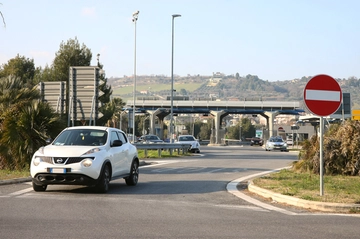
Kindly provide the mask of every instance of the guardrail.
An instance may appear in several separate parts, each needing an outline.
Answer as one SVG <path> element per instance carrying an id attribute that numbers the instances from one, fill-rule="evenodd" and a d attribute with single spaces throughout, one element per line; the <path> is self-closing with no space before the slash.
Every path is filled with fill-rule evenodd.
<path id="1" fill-rule="evenodd" d="M 148 156 L 147 151 L 148 150 L 158 150 L 158 156 L 161 157 L 161 154 L 162 150 L 168 150 L 170 151 L 170 155 L 172 155 L 174 149 L 179 155 L 181 150 L 184 155 L 189 149 L 191 145 L 187 144 L 173 143 L 134 143 L 136 144 L 132 144 L 138 148 L 136 149 L 144 149 L 144 153 L 146 158 Z"/>

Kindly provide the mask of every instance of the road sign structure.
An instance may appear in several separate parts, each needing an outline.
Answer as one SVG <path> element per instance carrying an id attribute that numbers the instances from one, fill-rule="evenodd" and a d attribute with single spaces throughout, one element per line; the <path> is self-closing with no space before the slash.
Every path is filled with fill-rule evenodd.
<path id="1" fill-rule="evenodd" d="M 340 86 L 336 80 L 330 76 L 326 75 L 317 75 L 310 79 L 310 81 L 306 84 L 303 95 L 305 104 L 309 111 L 314 114 L 320 116 L 327 116 L 332 114 L 336 112 L 340 106 L 342 101 L 342 91 Z"/>
<path id="2" fill-rule="evenodd" d="M 317 75 L 310 79 L 310 80 L 306 85 L 304 89 L 304 101 L 308 109 L 314 114 L 320 116 L 320 180 L 320 195 L 323 196 L 324 194 L 324 186 L 323 177 L 324 173 L 323 146 L 323 128 L 324 130 L 323 116 L 327 116 L 332 114 L 336 112 L 340 106 L 342 102 L 342 93 L 341 88 L 337 81 L 333 78 L 327 75 Z"/>
<path id="3" fill-rule="evenodd" d="M 352 120 L 360 120 L 360 110 L 352 110 Z"/>

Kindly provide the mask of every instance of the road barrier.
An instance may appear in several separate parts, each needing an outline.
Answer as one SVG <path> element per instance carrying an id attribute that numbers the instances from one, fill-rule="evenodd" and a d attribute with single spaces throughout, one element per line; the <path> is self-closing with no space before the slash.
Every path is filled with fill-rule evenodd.
<path id="1" fill-rule="evenodd" d="M 168 143 L 134 143 L 136 144 L 132 144 L 138 148 L 136 149 L 144 149 L 145 157 L 147 157 L 147 150 L 158 150 L 158 156 L 161 157 L 161 154 L 162 150 L 169 150 L 170 152 L 170 154 L 171 156 L 174 150 L 177 151 L 178 154 L 180 154 L 180 150 L 184 155 L 188 151 L 191 146 L 192 145 L 187 144 L 173 143 L 174 144 Z"/>

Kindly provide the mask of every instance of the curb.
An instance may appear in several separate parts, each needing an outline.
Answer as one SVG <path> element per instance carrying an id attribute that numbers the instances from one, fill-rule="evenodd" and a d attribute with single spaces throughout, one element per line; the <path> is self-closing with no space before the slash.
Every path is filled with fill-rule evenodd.
<path id="1" fill-rule="evenodd" d="M 26 177 L 28 178 L 19 178 L 4 180 L 0 180 L 0 185 L 4 185 L 13 184 L 19 183 L 30 182 L 32 180 L 31 177 Z"/>
<path id="2" fill-rule="evenodd" d="M 310 201 L 290 196 L 284 195 L 277 193 L 255 186 L 251 180 L 250 180 L 248 184 L 248 190 L 251 192 L 266 198 L 269 198 L 277 202 L 286 204 L 302 208 L 309 209 L 317 210 L 325 212 L 332 212 L 349 213 L 353 210 L 360 210 L 360 204 L 354 204 L 334 203 L 320 202 L 314 201 Z"/>

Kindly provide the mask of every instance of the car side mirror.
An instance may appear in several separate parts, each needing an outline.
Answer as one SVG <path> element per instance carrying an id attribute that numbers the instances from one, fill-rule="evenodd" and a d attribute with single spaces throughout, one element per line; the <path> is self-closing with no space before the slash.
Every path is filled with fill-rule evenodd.
<path id="1" fill-rule="evenodd" d="M 47 145 L 51 143 L 52 141 L 52 139 L 51 138 L 47 138 L 49 139 L 45 139 L 47 140 L 45 141 Z"/>
<path id="2" fill-rule="evenodd" d="M 124 143 L 120 140 L 114 140 L 111 146 L 114 147 L 122 146 L 123 144 Z"/>

